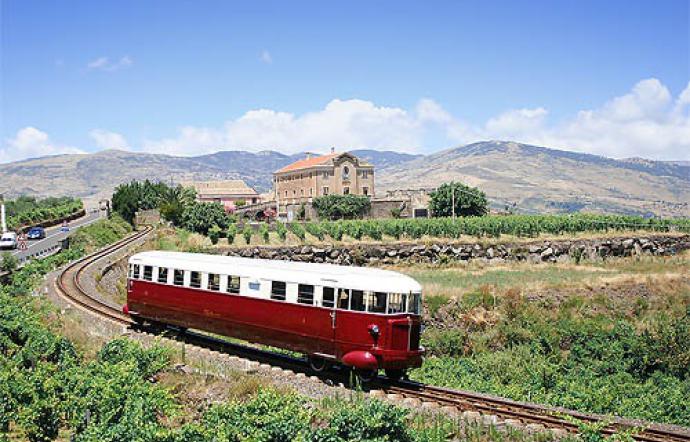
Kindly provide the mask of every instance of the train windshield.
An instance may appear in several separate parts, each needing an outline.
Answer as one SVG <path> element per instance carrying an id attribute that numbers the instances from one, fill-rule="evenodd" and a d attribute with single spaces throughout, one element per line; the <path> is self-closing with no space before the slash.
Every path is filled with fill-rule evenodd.
<path id="1" fill-rule="evenodd" d="M 421 311 L 421 293 L 411 293 L 409 297 L 408 313 L 412 314 L 419 315 Z"/>

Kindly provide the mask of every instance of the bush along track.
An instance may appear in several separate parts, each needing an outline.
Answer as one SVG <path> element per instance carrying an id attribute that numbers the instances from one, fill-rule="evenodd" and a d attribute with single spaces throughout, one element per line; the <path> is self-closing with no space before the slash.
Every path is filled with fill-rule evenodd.
<path id="1" fill-rule="evenodd" d="M 433 298 L 432 326 L 424 330 L 423 343 L 428 352 L 423 367 L 410 373 L 413 379 L 430 384 L 494 394 L 513 399 L 541 403 L 589 412 L 690 426 L 690 293 L 683 289 L 674 294 L 625 300 L 618 305 L 603 297 L 582 298 L 574 297 L 554 307 L 550 301 L 528 302 L 516 291 L 497 296 L 481 289 L 444 304 Z"/>

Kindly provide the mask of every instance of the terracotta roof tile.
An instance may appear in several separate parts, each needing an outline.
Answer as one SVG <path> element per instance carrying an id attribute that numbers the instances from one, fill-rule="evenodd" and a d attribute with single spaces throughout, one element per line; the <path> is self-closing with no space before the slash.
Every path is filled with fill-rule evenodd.
<path id="1" fill-rule="evenodd" d="M 328 163 L 329 161 L 338 156 L 342 153 L 332 153 L 326 155 L 299 160 L 284 167 L 274 173 L 280 173 L 292 171 L 299 170 Z"/>
<path id="2" fill-rule="evenodd" d="M 256 191 L 250 187 L 242 180 L 220 180 L 216 181 L 188 181 L 179 183 L 185 187 L 194 187 L 198 194 L 207 196 L 220 195 L 258 195 Z"/>

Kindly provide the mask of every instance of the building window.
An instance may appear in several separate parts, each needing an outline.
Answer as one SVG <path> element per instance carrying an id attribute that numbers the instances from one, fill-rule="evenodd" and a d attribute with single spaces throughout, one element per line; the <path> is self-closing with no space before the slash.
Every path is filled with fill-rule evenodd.
<path id="1" fill-rule="evenodd" d="M 344 195 L 348 195 L 350 192 L 350 191 L 349 187 L 344 187 L 343 189 L 343 193 Z"/>
<path id="2" fill-rule="evenodd" d="M 368 194 L 368 187 L 363 187 L 363 195 L 367 196 Z"/>
<path id="3" fill-rule="evenodd" d="M 286 283 L 279 281 L 272 281 L 271 292 L 271 299 L 276 300 L 284 301 L 286 298 Z"/>
<path id="4" fill-rule="evenodd" d="M 313 188 L 310 188 L 309 191 L 309 195 L 312 196 L 313 194 Z"/>
<path id="5" fill-rule="evenodd" d="M 159 266 L 158 273 L 158 279 L 157 279 L 159 283 L 167 283 L 168 273 L 168 269 L 166 268 L 160 268 Z"/>
<path id="6" fill-rule="evenodd" d="M 301 189 L 301 196 L 304 196 L 304 189 Z"/>
<path id="7" fill-rule="evenodd" d="M 343 180 L 348 180 L 349 178 L 349 174 L 350 172 L 349 167 L 345 166 L 343 169 Z"/>
<path id="8" fill-rule="evenodd" d="M 335 304 L 335 292 L 334 288 L 330 287 L 323 287 L 322 306 L 325 307 L 329 308 L 333 308 Z"/>
<path id="9" fill-rule="evenodd" d="M 201 273 L 197 271 L 192 271 L 190 277 L 190 287 L 195 288 L 200 288 L 201 286 Z"/>
<path id="10" fill-rule="evenodd" d="M 368 177 L 368 171 L 364 170 L 363 172 L 362 170 L 362 177 L 363 179 L 367 179 Z"/>
<path id="11" fill-rule="evenodd" d="M 299 303 L 313 305 L 314 295 L 314 286 L 312 285 L 298 284 L 298 293 L 297 302 Z"/>
<path id="12" fill-rule="evenodd" d="M 324 186 L 323 189 L 323 195 L 328 195 L 329 193 L 329 188 L 328 186 Z"/>
<path id="13" fill-rule="evenodd" d="M 285 193 L 285 197 L 289 196 L 288 195 L 288 191 L 286 189 Z"/>
<path id="14" fill-rule="evenodd" d="M 147 281 L 152 281 L 153 271 L 153 267 L 151 266 L 144 266 L 143 275 L 143 279 Z"/>
<path id="15" fill-rule="evenodd" d="M 175 285 L 182 286 L 184 282 L 184 271 L 182 270 L 175 269 L 174 271 L 174 275 L 173 284 Z"/>
<path id="16" fill-rule="evenodd" d="M 328 178 L 329 174 L 329 172 L 328 171 L 324 171 L 323 174 L 323 178 L 326 179 Z"/>
<path id="17" fill-rule="evenodd" d="M 218 291 L 220 290 L 220 275 L 218 274 L 214 274 L 210 273 L 208 276 L 208 288 L 209 290 Z"/>
<path id="18" fill-rule="evenodd" d="M 296 196 L 296 190 L 293 189 L 293 196 Z"/>

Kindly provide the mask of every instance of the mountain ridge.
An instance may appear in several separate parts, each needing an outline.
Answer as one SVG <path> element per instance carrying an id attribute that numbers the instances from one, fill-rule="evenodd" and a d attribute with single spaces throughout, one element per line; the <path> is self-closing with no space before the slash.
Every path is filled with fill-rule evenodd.
<path id="1" fill-rule="evenodd" d="M 483 188 L 495 207 L 514 204 L 522 211 L 561 211 L 588 210 L 673 216 L 688 216 L 688 202 L 690 198 L 690 166 L 681 162 L 666 162 L 635 158 L 618 160 L 601 156 L 499 140 L 489 140 L 450 148 L 428 155 L 419 155 L 366 149 L 352 150 L 354 154 L 374 164 L 377 175 L 376 192 L 404 188 L 433 187 L 450 180 L 459 180 Z M 0 192 L 10 197 L 25 193 L 40 196 L 70 195 L 85 198 L 107 197 L 116 185 L 135 179 L 149 179 L 170 182 L 207 179 L 242 179 L 262 193 L 270 189 L 273 171 L 304 157 L 305 153 L 285 154 L 271 150 L 253 152 L 242 150 L 222 150 L 214 153 L 188 157 L 117 150 L 105 150 L 97 153 L 57 155 L 24 160 L 0 165 Z"/>

